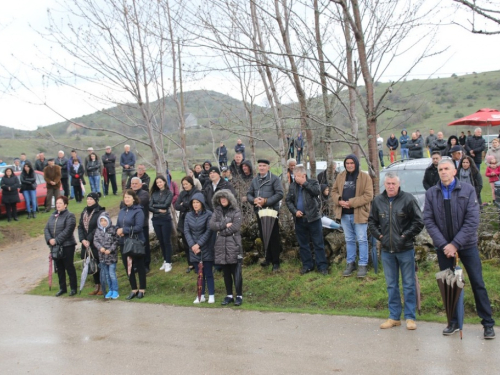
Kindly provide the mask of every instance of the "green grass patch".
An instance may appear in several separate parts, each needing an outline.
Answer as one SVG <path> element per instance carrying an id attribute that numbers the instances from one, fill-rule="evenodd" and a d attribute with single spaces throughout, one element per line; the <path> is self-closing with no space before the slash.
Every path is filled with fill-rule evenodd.
<path id="1" fill-rule="evenodd" d="M 343 266 L 332 266 L 329 276 L 323 276 L 315 272 L 302 276 L 298 273 L 301 264 L 297 261 L 290 261 L 282 264 L 281 272 L 276 274 L 269 269 L 262 269 L 258 264 L 243 268 L 244 302 L 240 308 L 246 310 L 324 314 L 384 318 L 388 316 L 386 285 L 382 269 L 375 275 L 371 269 L 366 279 L 358 279 L 354 277 L 345 278 L 341 276 Z M 187 275 L 185 258 L 181 258 L 173 264 L 173 270 L 167 274 L 159 270 L 161 263 L 158 255 L 154 255 L 155 261 L 147 278 L 146 298 L 142 300 L 135 300 L 131 303 L 152 303 L 182 306 L 192 306 L 196 293 L 197 276 L 192 272 Z M 421 286 L 422 300 L 422 314 L 416 318 L 425 321 L 447 322 L 442 302 L 434 275 L 438 270 L 437 263 L 427 263 L 422 265 L 418 274 Z M 494 314 L 497 318 L 500 306 L 500 273 L 497 272 L 499 261 L 485 261 L 483 265 L 484 278 L 492 304 Z M 480 321 L 475 312 L 473 295 L 470 286 L 466 283 L 465 292 L 466 323 L 479 323 Z M 200 308 L 218 308 L 225 295 L 222 273 L 215 273 L 215 288 L 216 302 L 213 306 L 206 303 L 193 307 Z M 124 300 L 131 290 L 122 264 L 117 267 L 120 295 L 120 300 Z M 58 291 L 57 275 L 54 275 L 52 291 L 48 290 L 47 278 L 29 294 L 52 296 Z M 90 275 L 80 297 L 87 299 L 103 298 L 87 296 L 94 286 Z M 80 261 L 76 266 L 79 280 L 82 266 Z"/>

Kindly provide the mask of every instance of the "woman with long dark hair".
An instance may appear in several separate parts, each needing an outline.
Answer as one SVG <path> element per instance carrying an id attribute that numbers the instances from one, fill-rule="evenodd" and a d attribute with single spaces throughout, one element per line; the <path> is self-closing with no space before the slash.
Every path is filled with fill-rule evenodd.
<path id="1" fill-rule="evenodd" d="M 479 203 L 481 204 L 481 198 L 480 196 L 483 185 L 482 177 L 473 159 L 469 156 L 465 156 L 460 162 L 459 167 L 457 173 L 457 179 L 462 182 L 468 183 L 474 186 Z"/>
<path id="2" fill-rule="evenodd" d="M 12 168 L 9 167 L 5 169 L 4 174 L 1 181 L 2 197 L 2 202 L 5 206 L 8 219 L 9 223 L 13 219 L 18 222 L 17 211 L 17 205 L 20 201 L 18 188 L 20 188 L 20 184 L 19 179 L 15 175 Z"/>
<path id="3" fill-rule="evenodd" d="M 122 254 L 122 260 L 128 276 L 132 291 L 126 299 L 130 300 L 136 297 L 140 299 L 144 297 L 146 286 L 146 271 L 144 257 L 136 257 L 124 255 L 123 250 L 125 239 L 130 236 L 137 236 L 138 239 L 143 242 L 145 241 L 143 230 L 144 216 L 144 212 L 137 195 L 133 189 L 126 189 L 123 195 L 124 206 L 120 211 L 118 216 L 116 233 L 119 238 L 119 249 Z M 137 286 L 135 275 L 137 271 L 139 278 L 139 289 Z"/>
<path id="4" fill-rule="evenodd" d="M 36 176 L 34 170 L 29 162 L 26 162 L 23 167 L 20 177 L 21 188 L 20 190 L 24 197 L 26 203 L 26 207 L 28 215 L 28 219 L 32 218 L 36 218 L 37 205 L 36 192 L 37 183 L 36 182 Z"/>
<path id="5" fill-rule="evenodd" d="M 183 245 L 188 265 L 188 267 L 186 270 L 187 273 L 191 272 L 194 268 L 193 264 L 190 261 L 190 249 L 185 236 L 184 231 L 184 226 L 186 215 L 190 211 L 191 207 L 190 203 L 192 198 L 195 193 L 200 191 L 195 187 L 195 184 L 193 178 L 189 176 L 185 176 L 181 181 L 182 188 L 183 188 L 175 205 L 175 209 L 179 212 L 179 216 L 177 230 L 181 233 Z"/>
<path id="6" fill-rule="evenodd" d="M 72 165 L 70 168 L 71 181 L 71 185 L 74 190 L 75 199 L 77 203 L 81 203 L 82 199 L 82 186 L 81 188 L 82 183 L 85 184 L 84 175 L 84 169 L 77 158 L 72 160 Z"/>
<path id="7" fill-rule="evenodd" d="M 170 272 L 172 269 L 172 245 L 171 241 L 172 225 L 172 218 L 170 212 L 170 208 L 172 203 L 173 195 L 169 188 L 166 177 L 158 175 L 155 180 L 151 189 L 149 204 L 149 211 L 153 213 L 152 221 L 153 227 L 160 244 L 164 261 L 160 270 L 164 270 L 166 272 Z"/>
<path id="8" fill-rule="evenodd" d="M 73 234 L 76 226 L 76 220 L 75 215 L 67 210 L 68 200 L 67 196 L 59 196 L 56 200 L 56 210 L 49 218 L 44 231 L 46 243 L 50 246 L 58 245 L 63 247 L 63 258 L 55 260 L 58 276 L 60 288 L 55 297 L 57 297 L 67 292 L 66 277 L 66 271 L 68 275 L 70 283 L 70 296 L 76 295 L 77 285 L 76 271 L 73 262 L 76 242 Z"/>
<path id="9" fill-rule="evenodd" d="M 101 166 L 101 162 L 96 154 L 93 151 L 89 156 L 89 160 L 86 165 L 86 171 L 89 178 L 90 186 L 92 192 L 100 192 L 100 186 Z"/>

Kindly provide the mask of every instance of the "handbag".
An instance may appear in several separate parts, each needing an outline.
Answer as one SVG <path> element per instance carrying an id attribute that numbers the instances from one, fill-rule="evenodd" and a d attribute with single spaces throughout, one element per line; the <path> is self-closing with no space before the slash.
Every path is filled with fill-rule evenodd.
<path id="1" fill-rule="evenodd" d="M 129 237 L 125 239 L 124 244 L 122 251 L 122 254 L 125 255 L 133 257 L 138 257 L 145 256 L 145 248 L 144 243 L 137 238 L 137 236 L 134 236 L 133 231 L 132 231 L 129 236 Z"/>
<path id="2" fill-rule="evenodd" d="M 59 245 L 55 244 L 57 245 L 51 246 L 50 250 L 51 254 L 53 260 L 59 260 L 64 258 L 63 247 Z"/>
<path id="3" fill-rule="evenodd" d="M 99 270 L 99 262 L 95 259 L 93 254 L 90 248 L 86 248 L 86 250 L 85 263 L 87 260 L 87 258 L 89 258 L 88 269 L 88 275 L 92 275 L 96 274 Z"/>

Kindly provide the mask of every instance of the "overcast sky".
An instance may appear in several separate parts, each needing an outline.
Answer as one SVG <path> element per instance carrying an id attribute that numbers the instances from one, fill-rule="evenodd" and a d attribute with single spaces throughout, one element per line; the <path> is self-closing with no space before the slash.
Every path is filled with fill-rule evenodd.
<path id="1" fill-rule="evenodd" d="M 63 117 L 71 118 L 94 112 L 103 105 L 96 103 L 90 103 L 87 97 L 80 95 L 69 89 L 61 87 L 44 86 L 42 77 L 32 72 L 19 61 L 28 64 L 36 64 L 40 56 L 35 45 L 46 52 L 51 49 L 47 43 L 42 41 L 34 30 L 42 30 L 47 23 L 47 7 L 58 8 L 57 0 L 23 0 L 3 2 L 0 14 L 0 45 L 2 49 L 0 55 L 0 125 L 21 129 L 32 130 L 37 127 L 63 121 Z M 500 70 L 500 35 L 492 36 L 473 35 L 457 25 L 442 26 L 437 41 L 442 48 L 450 46 L 447 52 L 422 64 L 416 68 L 409 78 L 425 79 L 431 77 L 449 77 L 453 73 L 460 75 L 476 72 Z M 226 86 L 220 82 L 228 82 L 219 76 L 212 75 L 197 84 L 196 89 L 203 88 L 237 96 L 238 92 L 229 85 Z M 21 78 L 30 88 L 31 92 L 17 85 L 17 92 L 9 94 L 4 92 L 6 74 L 3 67 Z M 447 18 L 464 24 L 469 16 L 464 12 L 455 12 L 450 10 L 442 12 L 440 18 Z M 383 80 L 396 80 L 400 73 L 396 66 L 387 71 Z M 44 102 L 55 109 L 60 115 L 42 105 Z"/>

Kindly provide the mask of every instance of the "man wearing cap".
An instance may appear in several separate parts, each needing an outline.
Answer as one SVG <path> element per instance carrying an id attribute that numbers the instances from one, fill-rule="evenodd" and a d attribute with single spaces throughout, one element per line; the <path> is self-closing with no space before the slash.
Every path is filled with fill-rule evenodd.
<path id="1" fill-rule="evenodd" d="M 254 211 L 257 215 L 257 219 L 260 236 L 264 243 L 261 218 L 258 215 L 259 210 L 263 208 L 269 208 L 279 212 L 280 201 L 284 198 L 284 191 L 280 179 L 270 172 L 269 160 L 265 159 L 258 159 L 258 174 L 251 182 L 247 195 L 247 201 L 254 204 Z M 278 271 L 280 267 L 280 261 L 279 257 L 281 249 L 281 244 L 279 232 L 279 220 L 277 217 L 274 222 L 268 245 L 266 250 L 265 261 L 260 264 L 264 267 L 273 264 L 273 271 Z"/>
<path id="2" fill-rule="evenodd" d="M 48 163 L 43 152 L 41 152 L 35 163 L 35 167 L 34 169 L 38 171 L 43 172 Z"/>
<path id="3" fill-rule="evenodd" d="M 212 199 L 215 193 L 223 189 L 230 190 L 233 195 L 237 195 L 236 194 L 233 187 L 231 183 L 222 178 L 221 177 L 221 173 L 218 167 L 213 166 L 209 170 L 209 176 L 210 182 L 205 185 L 203 189 L 203 193 L 205 200 L 206 205 L 209 210 L 213 212 L 213 206 Z"/>
<path id="4" fill-rule="evenodd" d="M 21 163 L 19 158 L 15 158 L 14 160 L 14 164 L 12 168 L 14 172 L 21 171 L 22 171 L 22 168 Z"/>
<path id="5" fill-rule="evenodd" d="M 48 164 L 43 171 L 46 184 L 47 193 L 45 205 L 45 212 L 50 212 L 52 204 L 52 198 L 57 199 L 59 195 L 59 191 L 61 186 L 61 169 L 59 166 L 55 165 L 54 158 L 48 159 Z"/>
<path id="6" fill-rule="evenodd" d="M 127 180 L 132 177 L 135 172 L 135 168 L 136 158 L 134 154 L 130 150 L 130 145 L 124 145 L 124 151 L 121 155 L 120 160 L 120 164 L 122 167 L 122 176 L 121 181 L 122 187 L 122 191 L 124 191 L 126 187 Z"/>
<path id="7" fill-rule="evenodd" d="M 105 153 L 102 157 L 103 171 L 103 176 L 107 176 L 107 178 L 104 178 L 104 194 L 108 196 L 110 182 L 111 182 L 113 193 L 113 195 L 117 195 L 116 171 L 115 162 L 116 164 L 116 156 L 112 153 L 111 146 L 106 146 Z"/>
<path id="8" fill-rule="evenodd" d="M 58 156 L 55 160 L 55 165 L 59 166 L 61 169 L 61 182 L 65 196 L 69 198 L 70 194 L 69 185 L 68 161 L 68 160 L 65 156 L 64 152 L 62 150 L 58 152 Z"/>
<path id="9" fill-rule="evenodd" d="M 451 156 L 457 170 L 459 166 L 462 158 L 463 158 L 463 150 L 461 146 L 457 145 L 454 145 L 450 150 Z"/>

